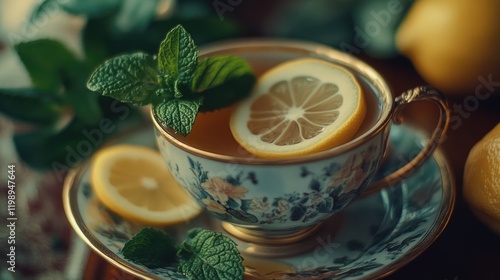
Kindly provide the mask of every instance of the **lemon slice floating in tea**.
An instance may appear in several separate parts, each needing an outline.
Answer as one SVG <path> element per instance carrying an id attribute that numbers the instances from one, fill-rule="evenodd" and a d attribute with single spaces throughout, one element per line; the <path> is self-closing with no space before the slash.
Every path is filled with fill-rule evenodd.
<path id="1" fill-rule="evenodd" d="M 160 153 L 152 149 L 140 146 L 128 145 L 117 145 L 102 149 L 94 156 L 91 167 L 91 183 L 97 197 L 104 205 L 124 218 L 146 225 L 169 225 L 187 221 L 193 218 L 201 212 L 200 208 L 184 190 L 178 185 L 168 169 Z"/>
<path id="2" fill-rule="evenodd" d="M 270 158 L 300 156 L 328 149 L 342 144 L 350 140 L 355 134 L 361 125 L 366 113 L 366 107 L 364 97 L 360 86 L 353 75 L 348 70 L 341 66 L 317 59 L 305 58 L 283 63 L 271 69 L 259 78 L 249 98 L 241 102 L 231 115 L 230 126 L 233 136 L 240 145 L 257 156 Z"/>

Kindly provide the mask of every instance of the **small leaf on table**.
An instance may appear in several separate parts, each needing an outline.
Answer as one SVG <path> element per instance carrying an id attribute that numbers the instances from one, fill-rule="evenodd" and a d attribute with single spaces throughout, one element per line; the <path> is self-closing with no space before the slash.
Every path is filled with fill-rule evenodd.
<path id="1" fill-rule="evenodd" d="M 121 251 L 125 258 L 139 264 L 145 265 L 149 268 L 155 268 L 169 266 L 176 260 L 176 248 L 174 242 L 170 236 L 160 230 L 149 227 L 143 228 L 135 235 L 130 240 L 125 243 Z"/>
<path id="2" fill-rule="evenodd" d="M 180 246 L 177 254 L 180 259 L 179 271 L 185 275 L 190 279 L 200 280 L 209 279 L 232 280 L 243 279 L 244 268 L 242 264 L 242 258 L 234 242 L 230 238 L 219 233 L 203 229 L 195 229 L 195 232 L 188 234 L 188 239 L 183 242 Z"/>

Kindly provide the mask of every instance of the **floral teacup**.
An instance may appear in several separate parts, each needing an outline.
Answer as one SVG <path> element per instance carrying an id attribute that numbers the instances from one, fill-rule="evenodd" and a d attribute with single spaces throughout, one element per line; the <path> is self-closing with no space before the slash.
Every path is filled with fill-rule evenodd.
<path id="1" fill-rule="evenodd" d="M 274 159 L 258 158 L 245 155 L 229 155 L 202 149 L 191 144 L 182 137 L 162 125 L 153 112 L 152 117 L 155 124 L 158 146 L 176 180 L 205 209 L 223 222 L 225 228 L 239 237 L 262 237 L 260 241 L 286 239 L 305 235 L 326 219 L 339 212 L 360 195 L 375 192 L 412 173 L 435 149 L 448 125 L 449 113 L 442 95 L 432 87 L 421 87 L 407 91 L 394 100 L 391 91 L 381 76 L 369 66 L 355 58 L 322 45 L 295 41 L 265 40 L 248 40 L 222 43 L 205 48 L 202 52 L 202 56 L 233 54 L 246 58 L 253 67 L 260 70 L 266 63 L 271 66 L 287 60 L 302 57 L 313 57 L 340 64 L 349 69 L 374 93 L 369 105 L 377 110 L 373 121 L 363 132 L 347 143 L 326 151 L 290 159 Z M 418 100 L 433 101 L 440 109 L 439 121 L 428 143 L 413 160 L 399 170 L 376 182 L 372 182 L 386 152 L 391 120 L 399 122 L 399 112 L 406 104 Z"/>

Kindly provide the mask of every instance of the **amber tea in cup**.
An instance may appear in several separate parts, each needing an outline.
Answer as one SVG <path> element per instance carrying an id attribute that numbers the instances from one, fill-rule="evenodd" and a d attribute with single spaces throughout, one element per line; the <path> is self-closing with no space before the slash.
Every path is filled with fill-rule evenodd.
<path id="1" fill-rule="evenodd" d="M 241 147 L 235 139 L 229 127 L 229 120 L 235 106 L 212 112 L 200 113 L 198 114 L 191 133 L 185 137 L 177 133 L 176 138 L 180 141 L 194 148 L 218 154 L 229 156 L 254 158 L 255 156 Z M 360 136 L 373 126 L 379 117 L 380 111 L 380 107 L 377 98 L 369 84 L 361 78 L 357 77 L 360 86 L 365 97 L 366 107 L 366 114 L 362 123 L 353 138 Z M 266 65 L 259 64 L 253 65 L 257 76 L 272 67 L 284 61 L 270 57 Z"/>

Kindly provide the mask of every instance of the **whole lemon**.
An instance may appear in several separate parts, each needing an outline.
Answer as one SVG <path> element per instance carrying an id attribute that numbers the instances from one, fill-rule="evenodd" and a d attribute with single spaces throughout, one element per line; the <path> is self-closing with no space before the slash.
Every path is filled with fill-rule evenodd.
<path id="1" fill-rule="evenodd" d="M 500 234 L 500 123 L 473 146 L 467 158 L 464 171 L 463 194 L 465 199 L 478 219 L 487 225 L 495 232 Z"/>
<path id="2" fill-rule="evenodd" d="M 429 83 L 439 88 L 447 94 L 472 94 L 482 82 L 496 83 L 500 82 L 500 1 L 494 0 L 481 0 L 477 1 L 463 0 L 416 0 L 396 32 L 396 46 L 400 53 L 409 58 L 420 75 Z"/>

